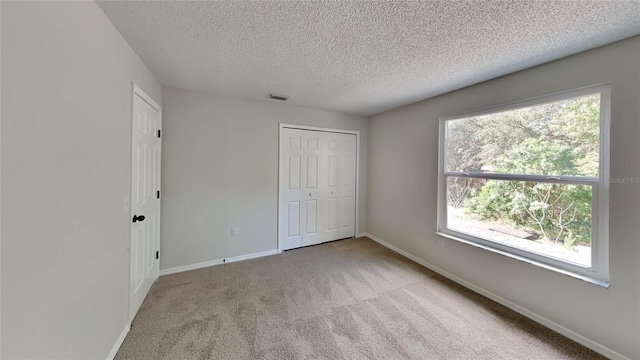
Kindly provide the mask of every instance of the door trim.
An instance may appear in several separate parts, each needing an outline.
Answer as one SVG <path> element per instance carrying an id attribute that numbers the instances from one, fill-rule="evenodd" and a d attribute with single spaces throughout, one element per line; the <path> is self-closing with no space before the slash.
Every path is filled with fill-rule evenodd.
<path id="1" fill-rule="evenodd" d="M 133 294 L 131 290 L 132 272 L 131 266 L 132 262 L 132 239 L 131 232 L 133 211 L 132 206 L 132 187 L 134 170 L 133 167 L 133 147 L 134 105 L 136 95 L 153 108 L 158 111 L 160 120 L 162 121 L 162 107 L 156 102 L 133 81 L 132 86 L 129 125 L 129 167 L 130 171 L 129 175 L 128 194 L 128 211 L 127 222 L 129 258 L 129 265 L 127 282 L 128 295 L 127 314 L 128 322 L 130 325 L 136 314 L 132 314 L 131 303 L 133 298 Z M 158 224 L 159 230 L 161 227 L 161 213 L 162 209 L 161 204 L 162 200 L 160 197 L 159 202 Z M 160 138 L 160 153 L 162 150 L 162 138 Z M 160 249 L 160 238 L 158 240 L 158 252 Z M 161 188 L 161 176 L 158 183 Z M 160 237 L 160 229 L 158 237 Z"/>
<path id="2" fill-rule="evenodd" d="M 146 102 L 156 110 L 159 111 L 160 115 L 162 115 L 162 110 L 159 104 L 158 104 L 146 93 L 136 84 L 132 82 L 132 95 L 138 95 Z M 133 102 L 131 105 L 131 113 L 133 117 Z"/>
<path id="3" fill-rule="evenodd" d="M 282 165 L 280 161 L 280 143 L 283 129 L 290 129 L 314 131 L 335 133 L 356 135 L 356 169 L 355 192 L 355 228 L 354 230 L 357 237 L 359 226 L 359 211 L 360 197 L 359 193 L 360 187 L 360 131 L 321 127 L 283 123 L 279 123 L 278 138 L 278 199 L 277 214 L 278 218 L 277 225 L 277 249 L 278 253 L 282 253 L 282 250 L 280 242 L 281 234 L 280 223 L 279 219 L 282 206 L 280 198 L 280 181 L 282 181 L 280 174 Z"/>

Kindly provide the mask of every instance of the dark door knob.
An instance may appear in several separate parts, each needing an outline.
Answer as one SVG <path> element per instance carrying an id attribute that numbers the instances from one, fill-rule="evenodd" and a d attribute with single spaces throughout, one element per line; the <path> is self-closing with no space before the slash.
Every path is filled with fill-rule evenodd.
<path id="1" fill-rule="evenodd" d="M 134 215 L 133 218 L 133 223 L 137 222 L 138 221 L 143 221 L 145 220 L 145 216 L 143 215 Z"/>

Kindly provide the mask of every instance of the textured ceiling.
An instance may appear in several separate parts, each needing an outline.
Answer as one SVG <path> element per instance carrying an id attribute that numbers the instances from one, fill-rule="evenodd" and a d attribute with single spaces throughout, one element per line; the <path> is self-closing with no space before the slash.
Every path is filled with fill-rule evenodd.
<path id="1" fill-rule="evenodd" d="M 265 1 L 253 2 L 199 2 L 99 1 L 99 5 L 162 84 L 168 86 L 217 94 L 270 101 L 266 96 L 271 92 L 290 95 L 287 103 L 360 115 L 370 115 L 629 37 L 640 34 L 640 1 L 559 1 L 522 0 L 518 1 L 456 1 L 372 2 L 340 1 L 316 2 Z"/>

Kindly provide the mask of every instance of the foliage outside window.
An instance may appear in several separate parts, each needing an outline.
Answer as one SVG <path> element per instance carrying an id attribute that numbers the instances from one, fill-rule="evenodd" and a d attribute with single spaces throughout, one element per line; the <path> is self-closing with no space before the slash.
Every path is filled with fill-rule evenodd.
<path id="1" fill-rule="evenodd" d="M 438 228 L 440 234 L 487 248 L 564 272 L 601 283 L 608 281 L 607 214 L 608 170 L 607 163 L 609 88 L 592 88 L 549 96 L 463 115 L 441 119 L 439 205 Z"/>

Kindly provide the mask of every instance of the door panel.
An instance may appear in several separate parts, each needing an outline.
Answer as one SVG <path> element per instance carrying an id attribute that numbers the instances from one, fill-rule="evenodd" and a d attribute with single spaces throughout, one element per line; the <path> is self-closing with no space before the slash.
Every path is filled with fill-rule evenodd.
<path id="1" fill-rule="evenodd" d="M 308 134 L 306 134 L 307 144 L 306 148 L 312 150 L 317 150 L 319 146 L 319 138 L 317 135 L 319 134 L 312 134 L 314 135 Z"/>
<path id="2" fill-rule="evenodd" d="M 289 238 L 294 237 L 300 237 L 300 201 L 292 201 L 288 203 L 288 231 L 287 235 Z"/>
<path id="3" fill-rule="evenodd" d="M 341 174 L 340 163 L 340 148 L 341 134 L 327 132 L 323 134 L 326 138 L 327 149 L 323 154 L 326 159 L 327 167 L 323 170 L 327 180 L 327 186 L 324 190 L 324 194 L 327 198 L 328 203 L 327 214 L 327 227 L 324 231 L 324 241 L 330 241 L 340 239 L 340 235 L 339 226 L 340 222 L 339 215 L 339 208 L 340 178 Z"/>
<path id="4" fill-rule="evenodd" d="M 300 194 L 305 204 L 302 215 L 304 220 L 303 225 L 302 246 L 314 245 L 323 241 L 323 233 L 321 230 L 326 226 L 324 216 L 322 209 L 326 206 L 326 201 L 322 196 L 322 190 L 326 181 L 319 176 L 324 166 L 323 159 L 321 155 L 325 140 L 322 133 L 298 131 L 302 137 L 305 146 L 304 153 L 305 171 L 303 175 L 305 186 Z"/>
<path id="5" fill-rule="evenodd" d="M 307 189 L 316 189 L 318 186 L 318 155 L 306 155 L 306 161 L 307 167 L 306 167 Z"/>
<path id="6" fill-rule="evenodd" d="M 288 169 L 289 175 L 289 189 L 300 189 L 301 177 L 301 155 L 289 155 L 289 171 Z"/>
<path id="7" fill-rule="evenodd" d="M 329 155 L 328 160 L 329 165 L 328 168 L 328 186 L 331 188 L 337 188 L 338 184 L 338 155 Z"/>
<path id="8" fill-rule="evenodd" d="M 301 136 L 290 136 L 289 139 L 289 148 L 294 149 L 300 149 L 301 147 Z"/>
<path id="9" fill-rule="evenodd" d="M 345 154 L 342 156 L 341 167 L 341 187 L 352 187 L 353 185 L 353 171 L 352 166 L 355 162 L 353 158 L 353 154 Z"/>
<path id="10" fill-rule="evenodd" d="M 313 235 L 317 233 L 317 226 L 318 222 L 317 213 L 317 200 L 309 200 L 305 202 L 305 207 L 306 213 L 304 226 L 305 228 L 305 235 Z"/>
<path id="11" fill-rule="evenodd" d="M 340 207 L 341 213 L 340 224 L 341 230 L 347 231 L 353 227 L 353 221 L 354 209 L 352 204 L 354 203 L 352 196 L 344 196 L 340 198 Z"/>
<path id="12" fill-rule="evenodd" d="M 143 92 L 136 89 L 133 96 L 132 141 L 131 218 L 133 222 L 133 215 L 141 217 L 131 224 L 130 237 L 130 320 L 134 317 L 155 280 L 159 274 L 159 262 L 156 258 L 156 253 L 159 249 L 160 221 L 160 202 L 155 193 L 160 190 L 161 141 L 158 134 L 161 124 L 161 108 L 151 101 Z"/>
<path id="13" fill-rule="evenodd" d="M 144 280 L 144 262 L 144 258 L 143 261 L 135 261 L 132 269 L 136 269 L 133 274 L 134 288 L 136 292 L 140 289 Z M 146 238 L 145 233 L 146 228 L 141 226 L 134 230 L 135 233 L 134 236 L 135 241 L 133 243 L 132 250 L 134 247 L 137 254 L 143 254 L 144 252 L 145 241 L 140 241 Z"/>
<path id="14" fill-rule="evenodd" d="M 306 169 L 306 162 L 303 155 L 303 141 L 302 134 L 288 129 L 282 129 L 280 136 L 280 161 L 282 165 L 280 169 L 279 201 L 280 205 L 279 218 L 279 240 L 281 249 L 288 249 L 302 246 L 303 221 L 303 204 L 302 191 L 305 186 L 306 177 L 303 176 L 303 169 Z M 288 179 L 284 185 L 282 179 Z M 287 206 L 284 212 L 281 206 Z"/>
<path id="15" fill-rule="evenodd" d="M 328 231 L 330 232 L 334 232 L 338 230 L 338 198 L 336 197 L 330 197 L 328 200 Z"/>
<path id="16" fill-rule="evenodd" d="M 356 160 L 357 156 L 356 151 L 356 135 L 341 134 L 340 171 L 340 185 L 339 189 L 340 199 L 340 223 L 339 238 L 352 237 L 356 235 L 355 226 L 355 209 L 356 187 Z"/>

